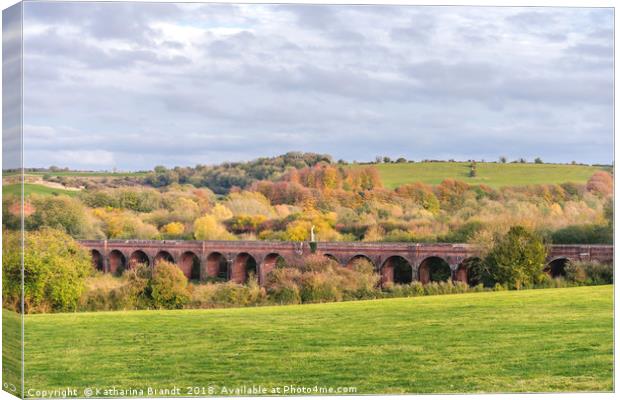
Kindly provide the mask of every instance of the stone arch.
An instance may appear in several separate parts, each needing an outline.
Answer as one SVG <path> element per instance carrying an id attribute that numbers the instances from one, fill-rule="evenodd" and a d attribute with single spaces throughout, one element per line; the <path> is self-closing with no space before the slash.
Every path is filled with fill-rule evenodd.
<path id="1" fill-rule="evenodd" d="M 110 252 L 108 257 L 109 261 L 109 270 L 112 274 L 117 275 L 121 275 L 127 267 L 127 263 L 125 255 L 119 250 L 114 249 Z"/>
<path id="2" fill-rule="evenodd" d="M 348 268 L 352 268 L 354 262 L 358 260 L 364 260 L 368 261 L 372 266 L 373 264 L 373 268 L 376 268 L 375 264 L 372 260 L 371 258 L 366 255 L 362 254 L 357 254 L 349 259 L 345 266 Z"/>
<path id="3" fill-rule="evenodd" d="M 102 255 L 98 250 L 92 248 L 91 253 L 91 259 L 94 270 L 95 269 L 99 271 L 104 271 L 104 259 Z"/>
<path id="4" fill-rule="evenodd" d="M 562 277 L 566 276 L 566 267 L 571 260 L 567 257 L 558 257 L 547 263 L 547 264 L 544 270 L 549 275 L 553 278 Z"/>
<path id="5" fill-rule="evenodd" d="M 395 255 L 387 258 L 381 267 L 381 280 L 382 284 L 393 282 L 396 284 L 407 284 L 413 282 L 413 269 L 410 263 L 402 256 Z"/>
<path id="6" fill-rule="evenodd" d="M 222 253 L 218 252 L 211 252 L 207 258 L 207 276 L 215 278 L 222 280 L 229 280 L 228 262 L 226 258 Z"/>
<path id="7" fill-rule="evenodd" d="M 327 253 L 326 253 L 322 255 L 327 258 L 340 264 L 340 260 L 335 256 L 331 254 Z"/>
<path id="8" fill-rule="evenodd" d="M 431 282 L 448 281 L 451 277 L 451 272 L 450 265 L 443 258 L 436 256 L 431 256 L 424 259 L 420 264 L 418 270 L 418 280 L 424 284 Z"/>
<path id="9" fill-rule="evenodd" d="M 170 263 L 175 263 L 174 257 L 168 251 L 162 250 L 155 255 L 154 262 L 155 266 L 159 261 L 166 261 Z"/>
<path id="10" fill-rule="evenodd" d="M 281 268 L 286 266 L 286 260 L 280 254 L 273 252 L 275 253 L 270 253 L 266 256 L 264 258 L 260 268 L 260 274 L 259 279 L 262 284 L 267 274 L 276 268 Z"/>
<path id="11" fill-rule="evenodd" d="M 182 253 L 180 258 L 180 262 L 179 266 L 185 275 L 189 280 L 198 281 L 201 279 L 201 264 L 200 259 L 193 251 L 187 251 Z"/>
<path id="12" fill-rule="evenodd" d="M 231 280 L 237 283 L 245 283 L 251 275 L 257 276 L 258 270 L 258 266 L 256 260 L 253 256 L 246 252 L 242 252 L 237 255 L 234 260 L 232 267 L 231 276 Z"/>
<path id="13" fill-rule="evenodd" d="M 276 268 L 280 268 L 286 266 L 286 261 L 284 257 L 277 253 L 271 253 L 266 256 L 265 257 L 263 261 L 263 266 L 268 267 L 270 267 L 270 269 Z"/>
<path id="14" fill-rule="evenodd" d="M 129 259 L 129 268 L 133 269 L 134 268 L 139 264 L 143 264 L 147 266 L 150 266 L 150 261 L 148 256 L 144 251 L 140 250 L 135 250 L 131 255 Z"/>
<path id="15" fill-rule="evenodd" d="M 475 272 L 475 266 L 480 264 L 483 261 L 478 257 L 469 257 L 459 263 L 455 272 L 454 281 L 462 282 L 466 283 L 471 286 L 475 286 L 481 283 L 480 278 Z"/>

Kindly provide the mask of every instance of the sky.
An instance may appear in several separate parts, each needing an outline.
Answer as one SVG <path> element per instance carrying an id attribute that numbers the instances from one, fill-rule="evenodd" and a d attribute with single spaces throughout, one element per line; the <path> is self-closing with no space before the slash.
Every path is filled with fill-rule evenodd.
<path id="1" fill-rule="evenodd" d="M 27 167 L 57 166 L 97 170 L 150 170 L 154 165 L 184 166 L 246 160 L 293 151 L 321 152 L 349 161 L 373 160 L 378 155 L 411 159 L 497 160 L 501 155 L 511 159 L 540 157 L 547 162 L 609 163 L 613 161 L 613 9 L 557 8 L 193 4 L 155 3 L 90 3 L 26 2 L 24 10 L 24 162 Z"/>

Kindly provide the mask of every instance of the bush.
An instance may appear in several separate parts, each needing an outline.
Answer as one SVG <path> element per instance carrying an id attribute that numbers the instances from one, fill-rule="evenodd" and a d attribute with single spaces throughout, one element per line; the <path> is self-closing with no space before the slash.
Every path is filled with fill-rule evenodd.
<path id="1" fill-rule="evenodd" d="M 531 285 L 542 279 L 547 252 L 547 250 L 540 236 L 530 231 L 523 227 L 515 226 L 510 229 L 507 234 L 497 239 L 495 244 L 488 254 L 485 259 L 486 268 L 490 277 L 489 281 L 493 281 L 509 287 L 519 289 L 527 285 Z"/>
<path id="2" fill-rule="evenodd" d="M 189 308 L 211 308 L 234 307 L 259 305 L 267 303 L 267 295 L 265 289 L 260 287 L 255 279 L 251 279 L 247 285 L 242 285 L 231 282 L 190 285 L 189 288 L 190 295 Z"/>
<path id="3" fill-rule="evenodd" d="M 543 278 L 535 285 L 534 284 L 533 288 L 562 288 L 572 286 L 572 282 L 567 281 L 564 277 L 556 277 L 554 278 L 546 274 L 545 274 Z"/>
<path id="4" fill-rule="evenodd" d="M 551 234 L 551 240 L 556 244 L 613 244 L 613 230 L 611 226 L 605 225 L 586 224 L 582 225 L 573 225 L 557 230 Z"/>
<path id="5" fill-rule="evenodd" d="M 588 285 L 592 285 L 609 284 L 613 283 L 613 264 L 608 264 L 600 263 L 596 261 L 579 261 L 575 262 L 568 262 L 565 268 L 566 274 L 566 280 L 579 284 Z"/>
<path id="6" fill-rule="evenodd" d="M 34 211 L 31 215 L 25 217 L 25 227 L 29 230 L 35 230 L 43 228 L 50 228 L 63 231 L 75 238 L 83 238 L 94 235 L 94 228 L 87 215 L 86 209 L 80 201 L 66 196 L 33 196 L 31 200 Z"/>
<path id="7" fill-rule="evenodd" d="M 119 290 L 118 297 L 125 299 L 125 301 L 130 307 L 138 309 L 149 309 L 154 307 L 152 295 L 151 281 L 152 277 L 152 269 L 148 266 L 144 264 L 140 264 L 135 267 L 136 268 L 124 270 L 122 277 L 127 282 Z"/>
<path id="8" fill-rule="evenodd" d="M 310 303 L 333 302 L 342 300 L 342 291 L 337 285 L 338 282 L 333 280 L 331 274 L 316 272 L 314 273 L 306 273 L 304 275 L 300 289 L 300 295 L 302 303 Z"/>
<path id="9" fill-rule="evenodd" d="M 380 293 L 376 288 L 381 278 L 374 271 L 374 267 L 366 260 L 356 260 L 349 269 L 342 266 L 332 259 L 319 255 L 311 255 L 305 259 L 301 265 L 275 269 L 268 274 L 266 285 L 270 299 L 279 304 L 311 303 L 372 298 L 379 297 Z"/>
<path id="10" fill-rule="evenodd" d="M 591 192 L 597 195 L 602 196 L 610 196 L 613 192 L 613 177 L 608 173 L 604 171 L 597 171 L 591 176 L 586 185 L 586 189 Z"/>
<path id="11" fill-rule="evenodd" d="M 86 283 L 86 288 L 79 302 L 79 309 L 83 311 L 107 311 L 123 309 L 130 309 L 134 306 L 123 301 L 119 301 L 120 290 L 126 281 L 121 278 L 99 272 L 97 272 L 95 276 L 87 278 Z"/>
<path id="12" fill-rule="evenodd" d="M 183 308 L 184 305 L 189 302 L 189 293 L 187 289 L 187 279 L 181 270 L 174 264 L 161 260 L 155 266 L 152 274 L 151 283 L 151 294 L 153 301 L 153 305 L 158 308 L 173 309 Z"/>
<path id="13" fill-rule="evenodd" d="M 485 228 L 485 224 L 481 222 L 477 221 L 470 221 L 459 226 L 455 229 L 451 229 L 449 233 L 438 238 L 439 242 L 458 243 L 465 243 L 469 242 L 474 235 L 481 231 Z"/>
<path id="14" fill-rule="evenodd" d="M 383 297 L 411 297 L 461 293 L 485 291 L 485 288 L 481 285 L 473 287 L 468 286 L 466 283 L 460 282 L 444 281 L 446 282 L 432 282 L 425 285 L 418 281 L 415 281 L 409 284 L 391 284 L 384 285 Z"/>
<path id="15" fill-rule="evenodd" d="M 90 253 L 65 233 L 57 230 L 45 228 L 39 231 L 25 232 L 24 271 L 24 313 L 59 311 L 76 311 L 81 296 L 85 289 L 85 278 L 93 273 Z M 20 312 L 21 282 L 20 238 L 20 233 L 5 231 L 3 235 L 3 306 Z"/>
<path id="16" fill-rule="evenodd" d="M 273 301 L 277 304 L 297 304 L 301 303 L 301 297 L 299 287 L 301 279 L 301 271 L 294 268 L 273 269 L 267 276 L 266 288 L 270 298 Z"/>

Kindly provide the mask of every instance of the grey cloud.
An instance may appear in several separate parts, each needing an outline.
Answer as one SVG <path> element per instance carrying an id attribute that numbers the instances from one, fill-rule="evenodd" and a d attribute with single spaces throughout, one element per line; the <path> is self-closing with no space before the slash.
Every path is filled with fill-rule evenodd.
<path id="1" fill-rule="evenodd" d="M 603 58 L 612 59 L 614 51 L 611 44 L 602 45 L 589 43 L 579 43 L 568 48 L 567 52 L 582 56 L 590 56 L 599 58 Z"/>
<path id="2" fill-rule="evenodd" d="M 77 21 L 83 30 L 94 37 L 104 39 L 122 39 L 129 42 L 140 43 L 149 43 L 159 33 L 148 25 L 152 19 L 172 20 L 181 16 L 181 12 L 178 6 L 172 3 L 110 3 L 48 2 L 38 2 L 36 3 L 27 3 L 25 9 L 25 18 L 46 22 L 73 24 Z"/>
<path id="3" fill-rule="evenodd" d="M 436 27 L 436 23 L 433 17 L 428 14 L 416 14 L 411 20 L 408 25 L 395 28 L 391 30 L 390 37 L 395 40 L 410 41 L 425 43 L 427 43 L 432 37 Z"/>
<path id="4" fill-rule="evenodd" d="M 336 7 L 332 6 L 308 5 L 294 5 L 283 5 L 276 8 L 278 10 L 288 12 L 296 16 L 298 24 L 302 27 L 326 31 L 342 25 L 340 19 L 335 11 Z"/>
<path id="5" fill-rule="evenodd" d="M 250 50 L 250 48 L 256 41 L 255 35 L 247 31 L 242 31 L 224 39 L 215 40 L 208 44 L 208 48 L 207 48 L 209 56 L 227 58 L 242 57 L 244 51 Z"/>
<path id="6" fill-rule="evenodd" d="M 528 10 L 507 17 L 506 20 L 518 26 L 519 27 L 528 29 L 533 28 L 537 29 L 551 23 L 554 23 L 556 18 L 554 14 L 542 11 L 538 11 Z"/>
<path id="7" fill-rule="evenodd" d="M 64 3 L 29 3 L 28 21 L 39 25 L 26 39 L 25 102 L 28 125 L 42 130 L 28 134 L 29 161 L 44 166 L 63 155 L 71 166 L 143 169 L 157 164 L 186 165 L 253 158 L 293 150 L 329 152 L 337 158 L 368 160 L 378 154 L 401 155 L 413 158 L 495 158 L 511 147 L 511 157 L 540 157 L 550 161 L 612 161 L 613 99 L 612 12 L 592 13 L 586 9 L 440 7 L 307 6 L 195 4 L 169 8 L 135 4 L 125 9 L 108 2 L 107 14 L 95 15 L 96 7 L 66 7 Z M 116 10 L 126 26 L 104 24 Z M 175 25 L 174 34 L 155 28 L 157 21 Z"/>
<path id="8" fill-rule="evenodd" d="M 478 101 L 495 108 L 503 106 L 505 102 L 513 100 L 554 104 L 558 105 L 572 103 L 595 104 L 609 104 L 613 95 L 613 87 L 609 77 L 594 77 L 585 81 L 580 77 L 565 77 L 552 76 L 546 77 L 536 74 L 526 74 L 514 71 L 510 74 L 504 73 L 506 66 L 499 66 L 486 63 L 458 63 L 448 64 L 435 60 L 408 66 L 404 70 L 407 75 L 419 82 L 417 94 L 423 95 L 428 99 L 437 99 L 455 101 L 462 99 Z"/>
<path id="9" fill-rule="evenodd" d="M 83 41 L 76 38 L 68 38 L 59 34 L 56 28 L 51 28 L 38 35 L 29 36 L 25 41 L 29 56 L 38 55 L 44 55 L 51 58 L 62 58 L 80 63 L 90 68 L 96 69 L 115 68 L 125 68 L 140 62 L 144 63 L 164 65 L 178 65 L 191 62 L 187 57 L 179 56 L 160 56 L 155 48 L 143 49 L 106 49 L 90 45 Z"/>
<path id="10" fill-rule="evenodd" d="M 276 10 L 287 12 L 294 15 L 299 26 L 303 28 L 313 30 L 316 34 L 325 36 L 331 39 L 356 43 L 363 43 L 366 39 L 363 33 L 364 26 L 356 26 L 354 30 L 350 25 L 353 21 L 342 16 L 340 11 L 355 9 L 349 6 L 319 5 L 291 5 L 279 5 Z"/>

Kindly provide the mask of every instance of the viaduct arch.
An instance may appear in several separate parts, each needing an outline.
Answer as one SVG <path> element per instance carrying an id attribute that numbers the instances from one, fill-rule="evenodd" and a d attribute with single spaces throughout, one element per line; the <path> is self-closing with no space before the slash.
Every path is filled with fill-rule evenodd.
<path id="1" fill-rule="evenodd" d="M 214 280 L 245 283 L 253 274 L 262 285 L 269 272 L 283 263 L 298 264 L 312 252 L 308 243 L 253 241 L 197 241 L 165 240 L 161 241 L 143 240 L 82 240 L 81 244 L 91 252 L 94 268 L 108 273 L 119 274 L 127 268 L 133 268 L 139 264 L 154 266 L 162 259 L 176 264 L 188 279 L 197 281 Z M 477 262 L 475 248 L 467 244 L 413 243 L 322 242 L 318 242 L 315 252 L 336 261 L 344 267 L 352 267 L 356 260 L 363 259 L 369 262 L 381 277 L 381 283 L 407 283 L 418 280 L 424 283 L 450 279 L 474 285 L 478 282 L 467 274 L 473 263 Z M 564 275 L 566 263 L 570 261 L 586 261 L 613 262 L 613 245 L 552 245 L 549 252 L 546 271 L 554 277 Z"/>

